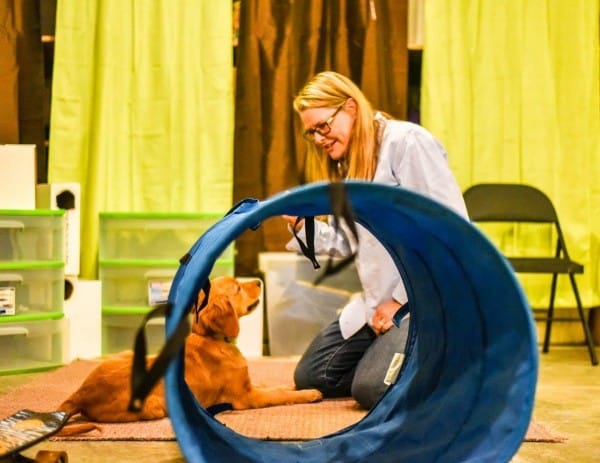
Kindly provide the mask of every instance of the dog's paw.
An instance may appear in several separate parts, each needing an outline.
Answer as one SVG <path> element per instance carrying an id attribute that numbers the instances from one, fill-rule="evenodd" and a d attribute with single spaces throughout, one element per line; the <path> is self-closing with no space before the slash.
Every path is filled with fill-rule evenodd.
<path id="1" fill-rule="evenodd" d="M 306 390 L 302 391 L 306 393 L 308 401 L 311 402 L 318 402 L 322 400 L 323 396 L 321 392 L 315 389 L 308 389 Z"/>

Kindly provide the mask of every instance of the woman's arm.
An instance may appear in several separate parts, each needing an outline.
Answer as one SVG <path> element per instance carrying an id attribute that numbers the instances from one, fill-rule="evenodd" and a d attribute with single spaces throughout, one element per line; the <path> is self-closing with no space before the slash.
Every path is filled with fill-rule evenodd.
<path id="1" fill-rule="evenodd" d="M 422 127 L 413 123 L 395 121 L 389 124 L 381 148 L 381 155 L 382 161 L 393 174 L 395 181 L 401 186 L 433 199 L 454 210 L 461 215 L 467 217 L 466 209 L 460 188 L 448 162 L 446 150 L 443 146 L 432 134 Z"/>

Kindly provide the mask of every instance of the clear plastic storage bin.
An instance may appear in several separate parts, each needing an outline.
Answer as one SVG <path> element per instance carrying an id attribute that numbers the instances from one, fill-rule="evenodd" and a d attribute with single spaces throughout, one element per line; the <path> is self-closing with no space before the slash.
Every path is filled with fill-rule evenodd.
<path id="1" fill-rule="evenodd" d="M 136 334 L 144 319 L 145 313 L 116 313 L 104 312 L 102 316 L 102 354 L 106 355 L 134 349 L 135 338 Z M 165 340 L 165 321 L 164 317 L 159 317 L 151 320 L 147 323 L 145 331 L 147 346 L 147 352 L 150 354 L 157 354 L 164 344 Z"/>
<path id="2" fill-rule="evenodd" d="M 168 262 L 160 261 L 115 261 L 100 262 L 99 271 L 99 276 L 102 283 L 102 307 L 116 308 L 149 307 L 166 299 L 170 286 L 179 266 L 177 261 Z M 210 276 L 233 275 L 233 261 L 216 261 Z"/>
<path id="3" fill-rule="evenodd" d="M 27 315 L 42 314 L 52 312 L 62 312 L 64 297 L 64 262 L 29 262 L 27 263 L 0 263 L 0 317 L 14 315 Z"/>
<path id="4" fill-rule="evenodd" d="M 9 323 L 0 323 L 0 374 L 12 374 L 43 370 L 56 367 L 63 363 L 63 337 L 62 333 L 64 322 L 63 318 L 34 321 Z"/>
<path id="5" fill-rule="evenodd" d="M 216 213 L 189 214 L 181 213 L 126 213 L 104 212 L 99 214 L 99 259 L 172 259 L 177 260 L 185 254 L 203 233 L 222 218 L 224 214 Z M 233 244 L 222 254 L 221 259 L 233 259 Z"/>
<path id="6" fill-rule="evenodd" d="M 307 258 L 291 252 L 267 252 L 259 254 L 259 267 L 264 276 L 266 299 L 265 303 L 268 323 L 269 348 L 271 355 L 301 355 L 317 333 L 336 318 L 340 310 L 349 300 L 353 293 L 361 291 L 361 285 L 354 265 L 350 265 L 338 273 L 327 278 L 318 286 L 313 285 L 313 281 L 322 272 L 328 257 L 317 256 L 323 268 L 315 270 Z"/>
<path id="7" fill-rule="evenodd" d="M 0 262 L 49 261 L 63 261 L 65 256 L 64 231 L 64 210 L 44 210 L 39 209 L 26 211 L 12 210 L 0 210 Z"/>

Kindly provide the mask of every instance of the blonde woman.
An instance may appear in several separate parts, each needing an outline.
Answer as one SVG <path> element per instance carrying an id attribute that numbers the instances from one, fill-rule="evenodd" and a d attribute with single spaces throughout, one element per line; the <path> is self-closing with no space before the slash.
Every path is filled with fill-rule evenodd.
<path id="1" fill-rule="evenodd" d="M 330 71 L 317 74 L 300 91 L 292 103 L 304 126 L 303 136 L 308 142 L 308 155 L 315 161 L 310 180 L 330 180 L 357 179 L 398 186 L 417 192 L 441 203 L 467 218 L 467 213 L 460 189 L 449 167 L 445 150 L 432 134 L 417 124 L 392 119 L 389 115 L 374 110 L 360 89 L 348 77 Z M 297 388 L 318 388 L 327 397 L 353 396 L 365 408 L 372 407 L 388 387 L 384 382 L 385 375 L 400 367 L 398 362 L 391 362 L 395 354 L 404 352 L 408 331 L 408 315 L 401 320 L 394 320 L 394 315 L 409 301 L 400 274 L 389 254 L 374 236 L 358 223 L 359 238 L 355 264 L 363 290 L 343 308 L 338 319 L 322 330 L 311 343 L 299 361 L 294 377 Z M 343 233 L 336 233 L 327 222 L 315 221 L 315 249 L 317 253 L 339 256 L 348 255 L 354 246 Z M 284 216 L 300 237 L 305 239 L 303 220 L 296 223 L 296 217 Z M 289 250 L 299 251 L 296 239 L 286 245 Z"/>

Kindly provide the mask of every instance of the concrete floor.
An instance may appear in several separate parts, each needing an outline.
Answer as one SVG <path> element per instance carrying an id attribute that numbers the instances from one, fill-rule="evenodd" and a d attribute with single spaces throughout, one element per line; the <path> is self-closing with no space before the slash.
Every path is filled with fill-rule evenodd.
<path id="1" fill-rule="evenodd" d="M 512 463 L 583 463 L 600 461 L 600 440 L 598 436 L 600 429 L 600 366 L 592 367 L 585 347 L 572 347 L 552 346 L 551 353 L 540 355 L 540 379 L 538 385 L 534 415 L 537 420 L 554 431 L 568 437 L 565 443 L 523 443 Z M 45 441 L 22 453 L 33 458 L 39 449 L 67 451 L 71 463 L 105 462 L 110 461 L 127 463 L 131 462 L 150 461 L 156 463 L 184 462 L 176 442 L 125 442 L 105 441 L 69 442 L 63 441 L 57 442 Z M 5 393 L 14 387 L 32 379 L 34 375 L 0 376 L 0 393 Z"/>

